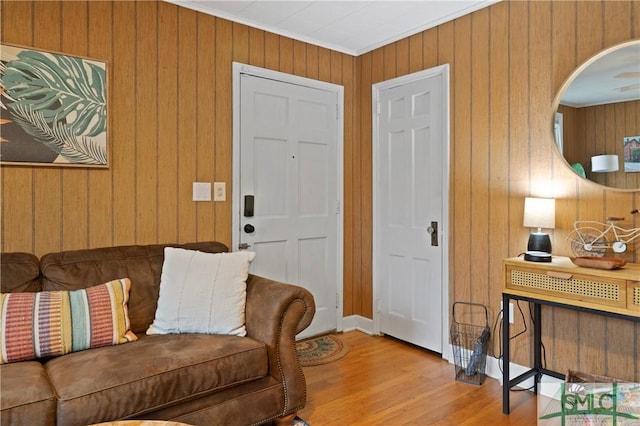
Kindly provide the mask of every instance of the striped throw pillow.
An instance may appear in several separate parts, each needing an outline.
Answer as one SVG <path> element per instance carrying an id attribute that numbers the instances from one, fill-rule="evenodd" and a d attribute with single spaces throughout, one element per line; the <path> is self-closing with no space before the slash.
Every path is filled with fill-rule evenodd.
<path id="1" fill-rule="evenodd" d="M 0 364 L 61 355 L 90 348 L 119 344 L 137 340 L 137 336 L 131 331 L 127 307 L 131 282 L 127 277 L 84 289 L 72 291 L 63 291 L 4 293 L 0 294 Z"/>

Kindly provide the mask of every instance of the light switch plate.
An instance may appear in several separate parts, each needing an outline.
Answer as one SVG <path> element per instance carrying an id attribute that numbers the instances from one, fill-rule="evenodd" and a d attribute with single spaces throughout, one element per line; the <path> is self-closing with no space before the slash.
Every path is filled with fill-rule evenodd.
<path id="1" fill-rule="evenodd" d="M 226 201 L 226 183 L 224 182 L 214 182 L 214 201 Z"/>
<path id="2" fill-rule="evenodd" d="M 193 190 L 192 195 L 193 201 L 211 201 L 211 182 L 193 182 Z"/>

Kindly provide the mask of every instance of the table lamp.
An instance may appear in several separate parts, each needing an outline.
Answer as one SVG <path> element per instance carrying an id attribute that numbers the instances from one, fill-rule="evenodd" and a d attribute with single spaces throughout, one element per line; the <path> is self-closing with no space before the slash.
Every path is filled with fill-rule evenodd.
<path id="1" fill-rule="evenodd" d="M 614 172 L 619 170 L 619 160 L 617 155 L 599 155 L 591 157 L 592 172 Z"/>
<path id="2" fill-rule="evenodd" d="M 528 242 L 527 251 L 524 256 L 525 260 L 537 262 L 551 262 L 552 257 L 551 254 L 552 249 L 549 234 L 542 232 L 542 228 L 552 229 L 555 228 L 555 199 L 526 197 L 525 199 L 523 227 L 537 228 L 537 232 L 531 232 Z"/>

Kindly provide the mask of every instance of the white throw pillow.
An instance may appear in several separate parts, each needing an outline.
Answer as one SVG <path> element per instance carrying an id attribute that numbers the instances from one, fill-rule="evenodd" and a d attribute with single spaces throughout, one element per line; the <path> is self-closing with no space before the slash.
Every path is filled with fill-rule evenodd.
<path id="1" fill-rule="evenodd" d="M 256 253 L 244 251 L 229 253 L 209 253 L 170 247 L 164 249 L 164 261 L 162 269 L 158 303 L 154 321 L 147 330 L 147 334 L 199 333 L 206 334 L 225 334 L 246 336 L 245 319 L 246 289 L 246 280 L 248 276 L 249 263 L 254 259 Z"/>

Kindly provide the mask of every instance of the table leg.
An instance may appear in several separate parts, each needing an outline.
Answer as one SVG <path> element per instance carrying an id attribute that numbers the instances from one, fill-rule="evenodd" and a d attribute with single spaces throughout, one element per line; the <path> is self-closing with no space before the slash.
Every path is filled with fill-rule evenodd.
<path id="1" fill-rule="evenodd" d="M 503 367 L 503 414 L 510 414 L 510 374 L 509 370 L 510 348 L 509 341 L 510 343 L 510 336 L 509 307 L 509 299 L 508 295 L 503 294 L 503 300 L 502 325 L 503 333 L 502 337 Z"/>
<path id="2" fill-rule="evenodd" d="M 538 383 L 541 378 L 542 364 L 542 353 L 541 330 L 541 304 L 537 303 L 534 303 L 534 315 L 533 313 L 534 321 L 534 367 L 538 373 L 535 377 L 534 388 L 535 394 L 538 394 Z"/>

